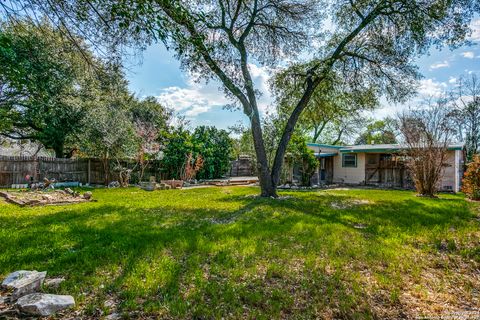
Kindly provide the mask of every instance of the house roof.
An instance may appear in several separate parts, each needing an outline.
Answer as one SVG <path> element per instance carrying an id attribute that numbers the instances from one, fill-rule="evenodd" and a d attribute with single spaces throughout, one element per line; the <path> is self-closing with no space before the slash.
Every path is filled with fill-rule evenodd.
<path id="1" fill-rule="evenodd" d="M 399 144 L 369 144 L 371 145 L 365 144 L 367 145 L 355 145 L 342 147 L 342 148 L 338 150 L 342 153 L 355 152 L 393 152 L 402 150 L 408 148 L 407 146 Z M 458 143 L 454 144 L 450 144 L 448 147 L 448 150 L 459 150 L 463 149 L 464 145 L 463 143 Z"/>
<path id="2" fill-rule="evenodd" d="M 398 144 L 371 144 L 357 145 L 343 146 L 323 144 L 313 143 L 307 143 L 307 146 L 311 146 L 315 147 L 335 149 L 342 153 L 346 153 L 353 152 L 351 153 L 372 152 L 394 152 L 402 150 L 408 148 L 404 145 Z M 464 147 L 464 143 L 456 143 L 448 145 L 448 150 L 462 150 Z M 315 153 L 315 156 L 320 157 L 326 157 L 335 155 L 336 153 L 321 152 L 319 153 Z"/>
<path id="3" fill-rule="evenodd" d="M 317 158 L 321 158 L 330 157 L 337 155 L 339 153 L 325 153 L 321 152 L 319 153 L 314 153 L 314 154 Z"/>
<path id="4" fill-rule="evenodd" d="M 326 148 L 340 149 L 344 147 L 345 146 L 333 145 L 326 144 L 312 143 L 307 143 L 307 146 L 321 147 Z"/>

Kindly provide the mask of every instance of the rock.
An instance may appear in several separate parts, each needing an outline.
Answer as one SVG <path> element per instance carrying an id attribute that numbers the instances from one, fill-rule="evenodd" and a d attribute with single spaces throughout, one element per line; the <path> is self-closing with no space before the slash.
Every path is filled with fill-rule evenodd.
<path id="1" fill-rule="evenodd" d="M 113 181 L 108 184 L 108 188 L 116 188 L 120 187 L 120 183 L 117 181 Z"/>
<path id="2" fill-rule="evenodd" d="M 115 320 L 120 319 L 122 318 L 121 314 L 115 312 L 110 314 L 105 317 L 106 320 Z"/>
<path id="3" fill-rule="evenodd" d="M 109 298 L 111 299 L 106 300 L 103 305 L 104 305 L 104 307 L 110 310 L 112 310 L 116 309 L 117 305 L 117 303 L 113 298 Z"/>
<path id="4" fill-rule="evenodd" d="M 32 200 L 28 200 L 24 202 L 25 205 L 29 205 L 32 206 L 40 204 L 47 203 L 47 201 L 46 200 L 30 199 Z"/>
<path id="5" fill-rule="evenodd" d="M 44 282 L 44 286 L 50 288 L 57 288 L 59 287 L 61 283 L 65 281 L 65 278 L 53 278 L 49 279 L 46 279 Z"/>
<path id="6" fill-rule="evenodd" d="M 73 190 L 69 188 L 65 188 L 65 190 L 64 191 L 68 194 L 73 195 L 74 193 L 74 191 Z"/>
<path id="7" fill-rule="evenodd" d="M 50 195 L 42 195 L 42 199 L 48 202 L 51 202 L 53 199 L 54 198 Z"/>
<path id="8" fill-rule="evenodd" d="M 92 192 L 88 191 L 84 193 L 83 196 L 84 199 L 89 200 L 92 198 Z"/>
<path id="9" fill-rule="evenodd" d="M 38 291 L 41 287 L 46 276 L 46 272 L 20 270 L 12 273 L 7 276 L 2 283 L 2 287 L 13 291 L 11 295 L 11 300 L 14 301 L 22 296 Z"/>
<path id="10" fill-rule="evenodd" d="M 1 296 L 0 297 L 0 305 L 5 304 L 9 301 L 9 297 Z"/>
<path id="11" fill-rule="evenodd" d="M 366 229 L 367 227 L 367 225 L 363 224 L 355 224 L 352 226 L 356 229 Z"/>
<path id="12" fill-rule="evenodd" d="M 73 297 L 68 295 L 60 295 L 37 293 L 33 293 L 22 297 L 17 301 L 16 305 L 18 309 L 22 312 L 27 313 L 32 315 L 43 316 L 48 316 L 53 314 L 60 310 L 72 307 L 76 304 Z"/>
<path id="13" fill-rule="evenodd" d="M 140 188 L 146 191 L 154 191 L 157 187 L 157 183 L 153 182 L 140 182 Z"/>

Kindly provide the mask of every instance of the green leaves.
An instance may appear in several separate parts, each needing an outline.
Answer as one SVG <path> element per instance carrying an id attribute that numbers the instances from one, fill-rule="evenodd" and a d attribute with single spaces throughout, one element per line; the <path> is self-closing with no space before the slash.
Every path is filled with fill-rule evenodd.
<path id="1" fill-rule="evenodd" d="M 28 139 L 42 143 L 45 147 L 54 149 L 58 157 L 63 157 L 65 141 L 78 132 L 81 127 L 81 120 L 85 114 L 83 89 L 90 76 L 84 59 L 72 44 L 63 37 L 63 31 L 44 21 L 37 25 L 29 20 L 19 21 L 12 21 L 0 25 L 0 63 L 2 67 L 0 71 L 0 107 L 3 124 L 0 133 L 9 137 L 17 139 Z"/>

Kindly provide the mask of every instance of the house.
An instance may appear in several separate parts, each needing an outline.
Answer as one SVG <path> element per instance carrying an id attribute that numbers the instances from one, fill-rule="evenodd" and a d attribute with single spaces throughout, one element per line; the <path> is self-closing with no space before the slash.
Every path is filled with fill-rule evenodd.
<path id="1" fill-rule="evenodd" d="M 312 179 L 312 183 L 317 184 L 329 184 L 334 183 L 349 184 L 374 185 L 383 187 L 400 188 L 413 188 L 413 183 L 403 161 L 402 146 L 397 144 L 383 144 L 340 146 L 312 143 L 306 144 L 314 153 L 319 160 L 319 164 L 315 173 Z M 464 162 L 463 144 L 453 144 L 448 146 L 447 157 L 447 161 L 440 184 L 440 190 L 458 192 L 461 186 L 461 178 L 463 174 L 463 160 Z"/>
<path id="2" fill-rule="evenodd" d="M 36 155 L 37 157 L 43 156 L 47 157 L 54 156 L 52 152 L 47 150 L 40 144 L 32 142 L 26 141 L 21 141 L 4 138 L 0 138 L 0 156 L 27 156 L 27 157 Z"/>

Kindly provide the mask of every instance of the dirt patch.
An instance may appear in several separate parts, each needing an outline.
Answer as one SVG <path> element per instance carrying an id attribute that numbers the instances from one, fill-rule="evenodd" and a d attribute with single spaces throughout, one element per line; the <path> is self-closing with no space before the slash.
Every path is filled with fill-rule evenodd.
<path id="1" fill-rule="evenodd" d="M 21 206 L 36 206 L 60 204 L 79 203 L 83 202 L 92 201 L 91 192 L 86 192 L 82 195 L 77 192 L 71 191 L 70 189 L 66 190 L 44 191 L 13 191 L 9 192 L 3 191 L 0 192 L 0 197 L 4 198 L 6 202 L 14 204 Z"/>
<path id="2" fill-rule="evenodd" d="M 351 208 L 357 206 L 372 204 L 373 202 L 369 200 L 359 199 L 353 199 L 355 200 L 345 201 L 335 201 L 330 204 L 330 206 L 334 209 L 346 209 Z"/>

